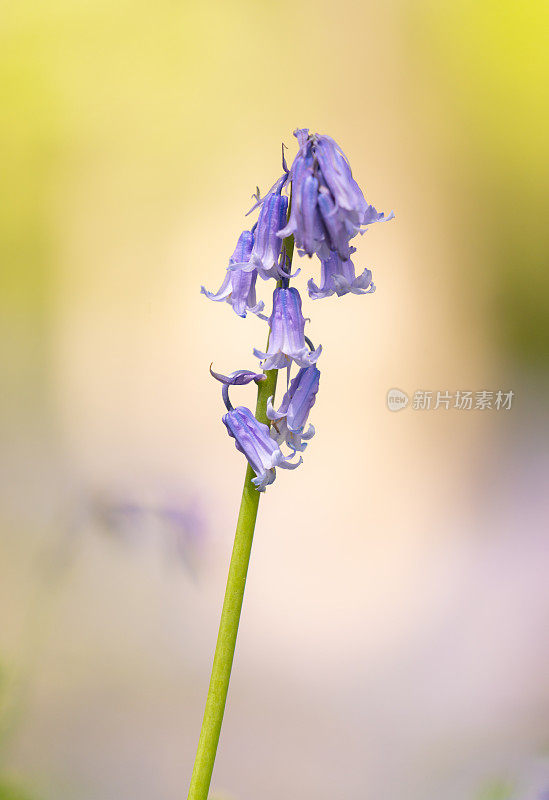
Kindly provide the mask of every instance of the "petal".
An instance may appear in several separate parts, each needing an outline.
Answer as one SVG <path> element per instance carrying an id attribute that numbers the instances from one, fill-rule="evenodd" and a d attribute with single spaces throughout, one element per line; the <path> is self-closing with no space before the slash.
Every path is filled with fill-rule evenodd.
<path id="1" fill-rule="evenodd" d="M 203 285 L 200 292 L 210 299 L 216 301 L 224 300 L 231 294 L 232 288 L 232 278 L 231 273 L 227 271 L 224 278 L 223 282 L 220 288 L 217 293 L 212 293 L 207 290 Z"/>
<path id="2" fill-rule="evenodd" d="M 273 468 L 266 470 L 256 476 L 256 478 L 252 478 L 252 482 L 255 486 L 258 491 L 263 492 L 265 491 L 267 486 L 273 483 L 276 477 L 276 470 Z"/>
<path id="3" fill-rule="evenodd" d="M 291 462 L 289 459 L 294 457 L 295 451 L 290 457 L 276 465 L 283 469 L 293 470 L 300 466 L 303 462 L 303 458 L 300 456 L 298 462 Z"/>
<path id="4" fill-rule="evenodd" d="M 246 230 L 241 233 L 234 251 L 229 260 L 229 264 L 246 263 L 248 262 L 253 248 L 254 238 L 254 234 L 250 231 Z"/>
<path id="5" fill-rule="evenodd" d="M 355 279 L 352 284 L 352 291 L 358 291 L 361 293 L 370 293 L 376 290 L 372 283 L 372 275 L 371 270 L 365 269 L 362 274 Z"/>
<path id="6" fill-rule="evenodd" d="M 338 298 L 350 292 L 351 290 L 351 285 L 345 277 L 341 275 L 333 275 L 333 281 Z"/>
<path id="7" fill-rule="evenodd" d="M 317 286 L 312 278 L 308 282 L 308 289 L 309 297 L 314 300 L 318 299 L 322 299 L 330 296 L 334 294 L 334 289 L 322 289 Z"/>
<path id="8" fill-rule="evenodd" d="M 273 399 L 273 396 L 268 398 L 267 403 L 266 414 L 268 419 L 276 421 L 281 419 L 285 417 L 285 412 L 280 413 L 280 411 L 277 412 L 274 408 L 272 403 Z"/>
<path id="9" fill-rule="evenodd" d="M 288 393 L 290 396 L 287 413 L 288 425 L 289 430 L 293 432 L 302 431 L 307 421 L 309 413 L 316 401 L 316 397 L 319 388 L 320 372 L 317 366 L 313 365 L 306 368 L 302 368 L 293 380 Z"/>

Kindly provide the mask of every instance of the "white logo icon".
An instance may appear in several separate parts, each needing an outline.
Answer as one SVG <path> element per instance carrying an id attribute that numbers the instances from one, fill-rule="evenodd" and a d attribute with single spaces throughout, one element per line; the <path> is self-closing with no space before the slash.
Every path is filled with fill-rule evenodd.
<path id="1" fill-rule="evenodd" d="M 387 392 L 387 405 L 389 409 L 394 412 L 404 409 L 408 405 L 409 401 L 408 395 L 399 389 L 393 388 Z"/>

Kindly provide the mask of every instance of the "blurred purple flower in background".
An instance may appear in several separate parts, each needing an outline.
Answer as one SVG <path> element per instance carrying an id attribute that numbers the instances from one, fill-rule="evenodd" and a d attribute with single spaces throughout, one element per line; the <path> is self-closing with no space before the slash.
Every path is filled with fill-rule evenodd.
<path id="1" fill-rule="evenodd" d="M 207 521 L 203 505 L 198 496 L 188 497 L 183 501 L 168 500 L 151 502 L 140 500 L 116 498 L 109 496 L 96 496 L 89 502 L 88 519 L 114 538 L 134 546 L 148 539 L 158 537 L 160 542 L 166 547 L 166 552 L 173 555 L 188 568 L 191 573 L 196 573 L 199 553 L 206 540 Z"/>

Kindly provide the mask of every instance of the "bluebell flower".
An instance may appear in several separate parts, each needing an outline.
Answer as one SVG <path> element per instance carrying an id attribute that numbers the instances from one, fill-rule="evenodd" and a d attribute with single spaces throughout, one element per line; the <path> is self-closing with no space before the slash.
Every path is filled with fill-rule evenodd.
<path id="1" fill-rule="evenodd" d="M 294 451 L 304 451 L 307 446 L 306 442 L 314 436 L 315 430 L 311 423 L 305 431 L 305 427 L 311 409 L 315 402 L 319 386 L 320 370 L 314 365 L 300 369 L 295 377 L 293 378 L 278 410 L 273 409 L 272 397 L 268 399 L 267 408 L 267 417 L 273 421 L 271 428 L 271 435 L 279 445 L 284 443 Z"/>
<path id="2" fill-rule="evenodd" d="M 255 289 L 257 277 L 257 272 L 252 268 L 248 268 L 254 244 L 254 234 L 250 231 L 244 231 L 239 238 L 234 252 L 229 261 L 229 265 L 223 282 L 217 293 L 211 293 L 202 286 L 200 291 L 213 301 L 226 301 L 231 305 L 236 314 L 242 317 L 246 317 L 247 311 L 260 315 L 264 307 L 264 302 L 256 302 L 256 293 Z"/>
<path id="3" fill-rule="evenodd" d="M 294 469 L 302 463 L 302 458 L 295 462 L 291 462 L 289 458 L 283 455 L 278 444 L 270 435 L 269 426 L 258 421 L 247 407 L 236 407 L 225 414 L 222 418 L 230 436 L 235 439 L 235 445 L 238 450 L 245 455 L 256 476 L 252 481 L 258 491 L 263 491 L 275 480 L 276 474 L 275 468 Z"/>
<path id="4" fill-rule="evenodd" d="M 372 282 L 372 272 L 366 268 L 360 276 L 355 276 L 355 267 L 350 257 L 344 260 L 334 251 L 329 254 L 328 258 L 321 259 L 321 280 L 319 288 L 311 278 L 308 282 L 308 288 L 309 296 L 313 299 L 319 299 L 331 296 L 335 293 L 338 297 L 348 293 L 360 294 L 371 293 L 375 292 L 375 286 Z M 350 248 L 350 254 L 354 253 L 356 248 Z"/>
<path id="5" fill-rule="evenodd" d="M 343 209 L 349 212 L 353 221 L 358 225 L 362 224 L 368 205 L 360 188 L 354 178 L 347 158 L 341 149 L 331 137 L 323 135 L 314 135 L 314 154 L 325 183 L 330 191 L 338 208 Z"/>
<path id="6" fill-rule="evenodd" d="M 321 353 L 321 346 L 311 352 L 306 344 L 304 332 L 305 320 L 302 313 L 302 304 L 298 289 L 293 288 L 276 288 L 273 295 L 273 310 L 269 320 L 270 332 L 267 353 L 254 349 L 254 355 L 263 361 L 261 365 L 264 370 L 279 369 L 290 366 L 293 360 L 301 367 L 307 367 L 316 362 Z"/>
<path id="7" fill-rule="evenodd" d="M 349 241 L 366 227 L 374 222 L 385 219 L 385 215 L 367 203 L 360 188 L 354 179 L 347 158 L 341 149 L 331 137 L 318 134 L 309 135 L 308 129 L 298 129 L 294 133 L 298 140 L 299 150 L 290 169 L 288 177 L 292 184 L 292 207 L 288 224 L 277 234 L 282 238 L 293 234 L 299 251 L 311 255 L 316 252 L 321 258 L 327 258 L 330 251 L 337 251 L 344 260 L 349 254 Z M 386 219 L 392 218 L 392 212 Z"/>
<path id="8" fill-rule="evenodd" d="M 280 193 L 281 186 L 258 202 L 260 203 L 260 213 L 254 231 L 254 242 L 248 263 L 244 266 L 245 270 L 256 270 L 263 279 L 274 278 L 278 280 L 281 276 L 278 262 L 281 252 L 282 240 L 277 234 L 287 223 L 288 198 Z M 237 269 L 239 265 L 234 265 L 229 269 Z"/>

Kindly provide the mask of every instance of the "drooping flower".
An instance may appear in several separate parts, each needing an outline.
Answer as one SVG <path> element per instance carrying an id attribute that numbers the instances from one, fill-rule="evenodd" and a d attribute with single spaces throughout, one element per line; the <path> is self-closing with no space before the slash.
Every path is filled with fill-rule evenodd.
<path id="1" fill-rule="evenodd" d="M 385 219 L 385 215 L 367 203 L 361 190 L 353 177 L 349 163 L 343 151 L 331 137 L 318 134 L 309 135 L 308 129 L 299 129 L 294 132 L 299 144 L 299 149 L 288 175 L 292 183 L 292 208 L 288 223 L 279 233 L 280 238 L 294 234 L 298 249 L 309 255 L 316 253 L 322 258 L 327 257 L 330 251 L 336 250 L 343 259 L 349 256 L 349 241 L 367 226 L 379 220 Z M 392 212 L 386 219 L 392 218 Z"/>
<path id="2" fill-rule="evenodd" d="M 260 201 L 260 212 L 254 232 L 254 242 L 248 263 L 243 268 L 247 270 L 256 270 L 263 279 L 273 278 L 278 279 L 281 275 L 278 264 L 282 246 L 282 240 L 277 234 L 285 225 L 287 220 L 288 198 L 280 193 L 282 186 L 272 192 Z M 236 269 L 236 265 L 229 268 Z"/>
<path id="3" fill-rule="evenodd" d="M 200 291 L 210 299 L 216 301 L 226 301 L 231 305 L 236 314 L 242 317 L 246 317 L 247 311 L 260 315 L 264 307 L 264 303 L 256 301 L 256 285 L 257 273 L 253 268 L 249 269 L 249 263 L 254 243 L 254 234 L 250 231 L 244 231 L 239 238 L 234 252 L 229 261 L 229 266 L 222 284 L 217 293 L 211 293 L 202 286 Z"/>
<path id="4" fill-rule="evenodd" d="M 322 347 L 320 346 L 311 352 L 307 346 L 304 333 L 305 320 L 302 313 L 302 304 L 298 289 L 293 288 L 276 288 L 273 295 L 273 310 L 269 320 L 270 334 L 267 352 L 262 352 L 254 348 L 254 355 L 263 361 L 261 365 L 264 370 L 279 369 L 290 366 L 293 360 L 301 367 L 307 367 L 316 362 L 321 353 Z"/>
<path id="5" fill-rule="evenodd" d="M 305 426 L 311 409 L 315 402 L 319 386 L 320 370 L 314 365 L 300 369 L 295 377 L 293 378 L 278 410 L 273 409 L 272 397 L 268 399 L 267 408 L 267 417 L 272 420 L 271 435 L 279 445 L 285 443 L 294 451 L 304 451 L 307 446 L 306 442 L 314 436 L 315 430 L 311 423 L 305 432 Z"/>
<path id="6" fill-rule="evenodd" d="M 368 205 L 360 188 L 354 178 L 347 158 L 333 138 L 323 135 L 314 135 L 314 154 L 325 183 L 330 191 L 338 208 L 348 211 L 352 216 L 353 221 L 358 225 L 363 224 Z"/>
<path id="7" fill-rule="evenodd" d="M 295 469 L 302 461 L 301 457 L 297 462 L 291 462 L 289 458 L 284 456 L 275 440 L 271 437 L 268 425 L 259 422 L 248 408 L 240 406 L 230 410 L 222 418 L 230 436 L 235 439 L 235 446 L 246 457 L 256 476 L 252 481 L 258 491 L 263 491 L 275 480 L 276 474 L 275 468 Z"/>
<path id="8" fill-rule="evenodd" d="M 327 258 L 321 260 L 321 278 L 320 287 L 317 286 L 312 278 L 308 282 L 308 288 L 309 296 L 313 299 L 321 299 L 336 294 L 340 296 L 350 293 L 359 294 L 371 293 L 375 292 L 375 286 L 372 282 L 372 272 L 366 268 L 360 276 L 355 276 L 355 268 L 351 258 L 341 259 L 337 252 L 332 251 Z M 354 253 L 356 248 L 350 248 L 350 254 Z"/>

